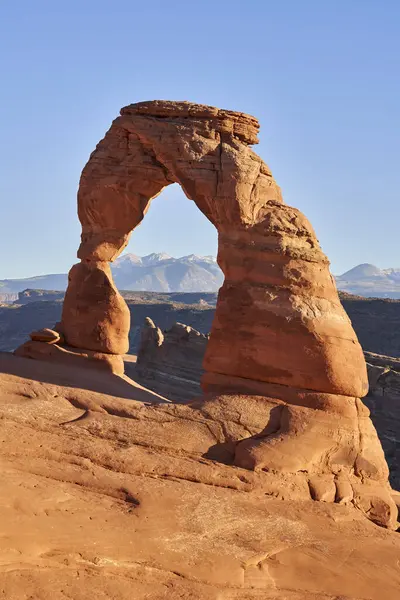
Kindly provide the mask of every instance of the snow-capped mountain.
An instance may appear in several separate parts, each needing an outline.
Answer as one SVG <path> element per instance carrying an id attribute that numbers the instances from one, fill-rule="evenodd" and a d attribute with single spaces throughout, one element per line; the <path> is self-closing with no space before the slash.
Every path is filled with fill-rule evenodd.
<path id="1" fill-rule="evenodd" d="M 190 255 L 178 258 L 174 258 L 165 253 L 154 253 L 141 257 L 131 253 L 127 253 L 119 257 L 111 266 L 115 283 L 120 290 L 171 292 L 216 292 L 223 282 L 223 276 L 217 264 L 215 257 Z M 0 302 L 2 295 L 15 294 L 28 288 L 47 290 L 65 290 L 67 285 L 67 274 L 53 274 L 21 279 L 0 280 Z"/>
<path id="2" fill-rule="evenodd" d="M 361 264 L 341 275 L 336 277 L 337 286 L 339 290 L 362 296 L 371 297 L 378 297 L 400 299 L 400 268 L 395 268 L 381 269 L 371 264 L 365 264 Z"/>
<path id="3" fill-rule="evenodd" d="M 152 253 L 148 255 L 140 258 L 142 266 L 152 266 L 160 263 L 164 261 L 173 259 L 172 257 L 165 253 Z"/>
<path id="4" fill-rule="evenodd" d="M 214 257 L 210 256 L 203 257 L 194 255 L 174 258 L 164 253 L 154 253 L 143 257 L 127 254 L 118 258 L 112 266 L 113 276 L 118 289 L 128 290 L 170 292 L 190 292 L 205 291 L 210 292 L 217 291 L 222 284 L 223 276 Z"/>
<path id="5" fill-rule="evenodd" d="M 193 262 L 197 263 L 204 262 L 209 263 L 211 264 L 216 263 L 216 259 L 214 256 L 208 255 L 203 257 L 193 254 L 182 257 L 180 260 L 184 260 L 188 262 Z"/>
<path id="6" fill-rule="evenodd" d="M 154 253 L 141 257 L 131 253 L 127 253 L 119 257 L 111 266 L 115 283 L 120 290 L 135 291 L 176 292 L 216 292 L 223 283 L 223 276 L 214 256 L 199 256 L 192 254 L 178 258 L 174 258 L 165 253 Z M 341 275 L 336 277 L 337 286 L 339 290 L 366 297 L 400 298 L 400 268 L 380 269 L 372 264 L 361 264 Z M 0 280 L 0 301 L 6 301 L 10 294 L 15 294 L 28 288 L 46 290 L 65 290 L 67 285 L 67 274 L 53 274 L 21 279 Z"/>

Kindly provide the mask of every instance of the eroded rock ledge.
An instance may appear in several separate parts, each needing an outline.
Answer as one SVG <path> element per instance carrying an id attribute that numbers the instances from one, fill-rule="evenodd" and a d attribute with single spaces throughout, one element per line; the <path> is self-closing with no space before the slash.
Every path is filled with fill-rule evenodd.
<path id="1" fill-rule="evenodd" d="M 0 547 L 0 583 L 5 599 L 22 600 L 30 594 L 32 598 L 87 600 L 87 594 L 118 600 L 169 600 L 174 597 L 201 600 L 330 600 L 343 599 L 398 600 L 400 536 L 370 522 L 354 506 L 355 501 L 365 502 L 364 492 L 351 500 L 346 482 L 328 473 L 326 478 L 301 471 L 295 474 L 261 470 L 251 471 L 231 464 L 236 446 L 266 427 L 266 418 L 282 405 L 274 400 L 246 396 L 222 396 L 191 406 L 135 400 L 139 391 L 117 376 L 90 370 L 67 367 L 0 354 L 0 428 L 2 473 L 0 534 L 5 542 Z M 335 489 L 340 503 L 332 501 Z"/>

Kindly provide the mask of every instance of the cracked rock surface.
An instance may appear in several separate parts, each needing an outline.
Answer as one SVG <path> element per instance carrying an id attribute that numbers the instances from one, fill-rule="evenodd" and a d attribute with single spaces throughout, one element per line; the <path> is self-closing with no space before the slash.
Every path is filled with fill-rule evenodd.
<path id="1" fill-rule="evenodd" d="M 287 407 L 277 400 L 248 396 L 213 396 L 186 406 L 170 403 L 121 377 L 103 372 L 0 354 L 0 446 L 1 450 L 0 597 L 16 600 L 55 600 L 100 598 L 118 600 L 172 599 L 225 600 L 397 600 L 400 587 L 400 535 L 370 522 L 353 501 L 358 492 L 351 477 L 322 475 L 320 469 L 296 470 L 296 464 L 283 473 L 261 468 L 250 470 L 233 464 L 239 448 L 252 436 L 279 433 L 283 418 L 290 428 L 290 416 L 284 417 Z M 307 420 L 302 421 L 305 432 L 310 426 Z M 334 426 L 329 420 L 324 424 L 328 429 Z"/>

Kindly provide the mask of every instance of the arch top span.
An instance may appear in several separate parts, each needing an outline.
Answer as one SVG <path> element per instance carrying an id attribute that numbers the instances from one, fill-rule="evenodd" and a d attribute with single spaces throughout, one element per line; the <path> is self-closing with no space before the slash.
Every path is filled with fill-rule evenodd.
<path id="1" fill-rule="evenodd" d="M 187 197 L 195 202 L 204 215 L 221 231 L 228 226 L 238 228 L 242 225 L 254 223 L 266 202 L 272 201 L 282 202 L 281 193 L 269 169 L 249 145 L 257 143 L 258 121 L 250 115 L 187 102 L 152 101 L 134 104 L 124 107 L 92 154 L 82 173 L 78 195 L 78 212 L 82 227 L 82 241 L 78 254 L 81 259 L 113 261 L 126 245 L 131 231 L 140 223 L 152 199 L 166 186 L 172 183 L 179 183 Z"/>
<path id="2" fill-rule="evenodd" d="M 231 133 L 242 141 L 250 145 L 259 143 L 257 135 L 260 128 L 258 120 L 253 116 L 240 112 L 217 108 L 212 106 L 192 103 L 187 101 L 176 101 L 156 100 L 154 101 L 146 101 L 132 104 L 122 108 L 120 112 L 121 116 L 132 115 L 139 115 L 163 119 L 189 119 L 193 122 L 196 121 L 208 121 L 215 131 L 222 133 Z"/>

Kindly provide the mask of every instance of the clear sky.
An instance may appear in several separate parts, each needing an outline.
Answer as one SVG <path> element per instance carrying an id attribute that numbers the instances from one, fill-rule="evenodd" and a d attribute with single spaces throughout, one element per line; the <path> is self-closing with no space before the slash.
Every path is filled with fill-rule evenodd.
<path id="1" fill-rule="evenodd" d="M 400 267 L 400 0 L 168 0 L 137 1 L 133 0 L 0 0 L 0 279 L 66 271 L 75 262 L 80 230 L 76 214 L 76 193 L 80 173 L 91 152 L 123 105 L 143 100 L 160 99 L 190 100 L 257 115 L 261 124 L 260 144 L 255 149 L 272 169 L 288 204 L 298 207 L 308 216 L 332 265 L 335 275 L 365 261 L 381 267 Z M 163 251 L 177 257 L 186 254 L 216 254 L 216 232 L 191 201 L 186 200 L 178 186 L 171 186 L 156 199 L 142 225 L 133 234 L 128 250 L 140 255 Z"/>

